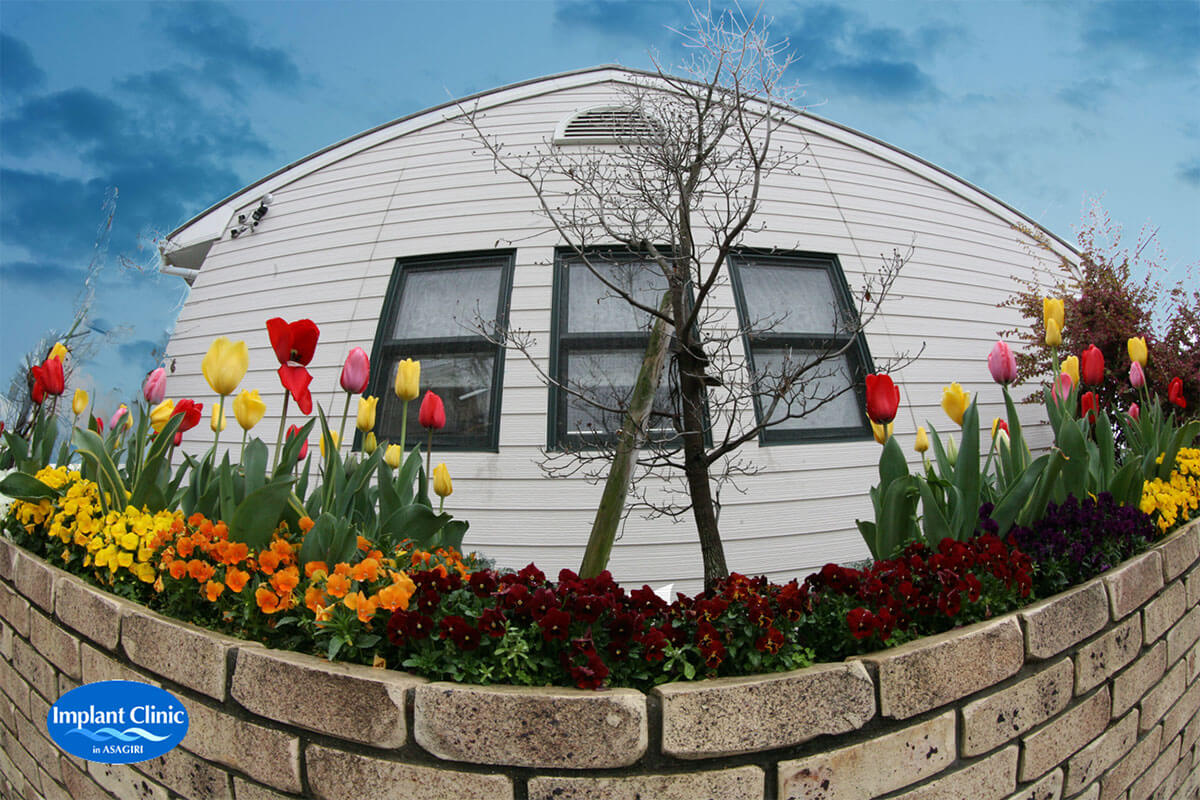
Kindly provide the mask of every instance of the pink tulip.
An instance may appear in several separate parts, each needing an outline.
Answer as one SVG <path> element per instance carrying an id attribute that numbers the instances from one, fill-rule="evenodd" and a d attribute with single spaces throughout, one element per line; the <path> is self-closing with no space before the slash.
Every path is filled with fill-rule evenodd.
<path id="1" fill-rule="evenodd" d="M 1135 361 L 1131 363 L 1129 375 L 1130 384 L 1134 388 L 1142 388 L 1145 384 L 1145 378 L 1143 368 L 1139 362 Z"/>
<path id="2" fill-rule="evenodd" d="M 1138 405 L 1136 402 L 1131 404 L 1128 412 L 1130 417 L 1135 420 L 1139 420 L 1140 416 L 1140 410 Z"/>
<path id="3" fill-rule="evenodd" d="M 1069 374 L 1065 373 L 1061 373 L 1058 380 L 1055 385 L 1053 395 L 1056 401 L 1063 402 L 1068 398 L 1073 387 L 1073 382 Z"/>
<path id="4" fill-rule="evenodd" d="M 159 367 L 151 372 L 147 377 L 143 386 L 143 391 L 144 397 L 150 406 L 155 406 L 161 403 L 165 397 L 166 381 L 166 372 L 163 367 Z"/>
<path id="5" fill-rule="evenodd" d="M 351 394 L 361 394 L 366 390 L 369 378 L 369 358 L 366 352 L 360 347 L 354 347 L 349 353 L 344 363 L 340 379 L 340 384 L 343 390 Z"/>
<path id="6" fill-rule="evenodd" d="M 129 411 L 125 405 L 121 405 L 109 420 L 108 426 L 111 430 L 115 430 L 122 419 Z"/>
<path id="7" fill-rule="evenodd" d="M 1008 345 L 1002 341 L 997 341 L 988 356 L 988 367 L 995 382 L 1007 385 L 1017 379 L 1017 367 L 1014 355 Z"/>

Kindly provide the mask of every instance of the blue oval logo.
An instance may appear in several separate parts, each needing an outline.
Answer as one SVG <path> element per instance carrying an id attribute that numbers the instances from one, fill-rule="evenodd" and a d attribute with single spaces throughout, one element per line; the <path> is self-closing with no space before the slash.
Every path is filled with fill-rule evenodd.
<path id="1" fill-rule="evenodd" d="M 86 760 L 112 764 L 128 764 L 155 758 L 175 748 L 186 735 L 189 723 L 188 714 L 181 701 L 169 692 L 145 683 L 120 680 L 112 680 L 83 685 L 63 695 L 50 709 L 46 717 L 49 735 L 64 751 Z"/>

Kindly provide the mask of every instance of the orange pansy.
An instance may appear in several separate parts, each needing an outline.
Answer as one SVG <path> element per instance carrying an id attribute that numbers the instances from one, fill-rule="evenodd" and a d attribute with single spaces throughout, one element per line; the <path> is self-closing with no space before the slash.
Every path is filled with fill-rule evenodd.
<path id="1" fill-rule="evenodd" d="M 372 582 L 376 580 L 378 576 L 379 563 L 376 559 L 368 557 L 364 559 L 352 568 L 351 577 L 355 580 Z"/>
<path id="2" fill-rule="evenodd" d="M 339 598 L 345 596 L 350 587 L 350 582 L 343 574 L 335 573 L 329 577 L 326 583 L 326 590 L 331 596 Z"/>
<path id="3" fill-rule="evenodd" d="M 170 563 L 169 573 L 173 579 L 181 579 L 188 573 L 188 563 L 182 560 L 175 560 Z"/>
<path id="4" fill-rule="evenodd" d="M 226 587 L 223 583 L 209 580 L 205 586 L 206 594 L 209 602 L 215 602 Z"/>
<path id="5" fill-rule="evenodd" d="M 258 561 L 260 571 L 269 575 L 275 572 L 280 563 L 280 556 L 273 550 L 268 550 L 260 553 Z"/>
<path id="6" fill-rule="evenodd" d="M 260 585 L 256 591 L 255 599 L 259 607 L 264 613 L 269 614 L 274 613 L 280 609 L 280 599 L 271 589 L 264 585 Z"/>
<path id="7" fill-rule="evenodd" d="M 305 604 L 307 608 L 315 613 L 319 612 L 325 605 L 327 601 L 325 594 L 318 587 L 310 585 L 307 589 L 305 595 Z"/>
<path id="8" fill-rule="evenodd" d="M 318 571 L 328 574 L 328 568 L 324 561 L 309 561 L 305 566 L 305 574 L 306 578 L 312 578 L 314 574 Z"/>
<path id="9" fill-rule="evenodd" d="M 240 593 L 250 578 L 250 573 L 239 569 L 235 567 L 227 567 L 225 577 L 229 589 L 235 593 Z"/>
<path id="10" fill-rule="evenodd" d="M 281 595 L 285 595 L 289 593 L 298 585 L 299 579 L 298 569 L 295 567 L 288 567 L 278 571 L 271 577 L 270 582 L 273 588 Z"/>

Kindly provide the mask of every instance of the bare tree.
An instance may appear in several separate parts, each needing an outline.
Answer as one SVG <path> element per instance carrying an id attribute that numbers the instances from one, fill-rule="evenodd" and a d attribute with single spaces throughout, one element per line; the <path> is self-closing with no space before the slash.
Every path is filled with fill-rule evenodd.
<path id="1" fill-rule="evenodd" d="M 785 321 L 779 317 L 740 321 L 713 296 L 727 285 L 730 260 L 742 252 L 745 236 L 765 228 L 755 218 L 762 205 L 761 188 L 775 176 L 798 173 L 812 156 L 780 145 L 776 134 L 796 116 L 799 88 L 782 83 L 788 65 L 787 42 L 771 42 L 765 22 L 729 11 L 715 18 L 693 9 L 694 24 L 679 32 L 693 56 L 682 68 L 687 77 L 668 75 L 655 60 L 656 73 L 631 73 L 615 116 L 618 133 L 610 143 L 585 147 L 545 146 L 516 154 L 487 131 L 487 113 L 463 108 L 464 118 L 497 166 L 526 182 L 537 198 L 541 212 L 590 278 L 601 283 L 604 298 L 618 298 L 637 312 L 650 336 L 639 377 L 632 389 L 603 375 L 542 376 L 568 395 L 574 407 L 594 409 L 594 433 L 578 432 L 563 452 L 549 454 L 543 467 L 553 475 L 581 474 L 594 479 L 619 473 L 606 492 L 588 550 L 602 549 L 599 559 L 585 560 L 585 574 L 603 567 L 630 483 L 634 506 L 677 518 L 690 512 L 697 526 L 707 586 L 728 573 L 718 526 L 721 490 L 756 470 L 737 450 L 765 430 L 813 413 L 861 383 L 862 375 L 846 375 L 845 356 L 878 311 L 905 260 L 898 252 L 885 259 L 849 314 L 830 308 L 830 334 L 822 343 L 752 372 L 741 349 L 744 335 L 763 336 Z M 521 331 L 504 331 L 504 343 L 531 358 L 529 336 Z"/>

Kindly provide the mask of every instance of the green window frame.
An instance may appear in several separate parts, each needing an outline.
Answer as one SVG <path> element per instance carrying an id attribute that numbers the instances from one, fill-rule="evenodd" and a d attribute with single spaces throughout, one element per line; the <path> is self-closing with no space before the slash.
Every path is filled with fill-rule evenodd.
<path id="1" fill-rule="evenodd" d="M 447 426 L 435 434 L 436 446 L 441 450 L 498 451 L 505 348 L 479 332 L 479 324 L 489 327 L 493 338 L 507 327 L 515 258 L 514 250 L 457 253 L 397 259 L 386 295 L 371 356 L 372 372 L 368 394 L 379 397 L 375 433 L 380 444 L 399 441 L 403 404 L 393 391 L 398 362 L 408 357 L 421 363 L 420 397 L 408 404 L 408 447 L 420 441 L 424 433 L 417 420 L 421 398 L 428 389 L 442 397 L 447 414 Z M 361 447 L 361 434 L 357 435 L 355 447 Z"/>
<path id="2" fill-rule="evenodd" d="M 850 343 L 842 356 L 817 379 L 831 382 L 830 390 L 850 387 L 835 399 L 806 416 L 764 428 L 759 434 L 759 445 L 788 444 L 797 442 L 870 439 L 873 435 L 865 411 L 864 377 L 875 370 L 864 333 L 852 342 L 845 323 L 856 320 L 857 311 L 837 255 L 806 252 L 785 253 L 743 250 L 730 255 L 730 272 L 748 366 L 754 376 L 795 362 L 806 352 L 818 352 Z M 762 424 L 766 410 L 763 396 L 756 394 L 754 400 L 756 423 Z"/>

